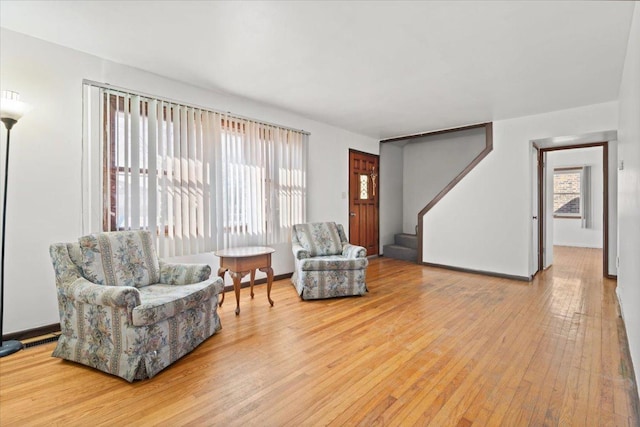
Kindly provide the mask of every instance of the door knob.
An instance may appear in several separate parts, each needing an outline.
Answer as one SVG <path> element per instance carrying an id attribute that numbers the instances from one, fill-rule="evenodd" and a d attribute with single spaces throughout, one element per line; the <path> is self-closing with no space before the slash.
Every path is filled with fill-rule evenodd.
<path id="1" fill-rule="evenodd" d="M 356 213 L 354 212 L 350 212 L 350 216 L 353 217 L 357 216 L 356 215 Z"/>

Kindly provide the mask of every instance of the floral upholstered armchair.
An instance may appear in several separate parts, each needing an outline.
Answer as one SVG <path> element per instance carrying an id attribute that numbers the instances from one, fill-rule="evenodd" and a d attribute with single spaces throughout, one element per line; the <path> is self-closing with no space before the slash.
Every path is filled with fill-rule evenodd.
<path id="1" fill-rule="evenodd" d="M 357 295 L 363 295 L 367 290 L 365 279 L 368 261 L 364 247 L 349 244 L 342 225 L 334 222 L 299 224 L 293 226 L 292 235 L 292 248 L 295 259 L 295 269 L 292 277 L 292 281 L 302 299 L 317 299 Z"/>
<path id="2" fill-rule="evenodd" d="M 153 246 L 152 235 L 147 231 L 124 231 L 93 234 L 79 238 L 79 243 L 59 243 L 51 245 L 50 253 L 55 271 L 61 328 L 62 333 L 52 356 L 87 365 L 130 381 L 152 377 L 221 329 L 220 320 L 217 311 L 218 296 L 223 289 L 221 278 L 209 279 L 211 271 L 209 265 L 171 264 L 158 259 Z"/>

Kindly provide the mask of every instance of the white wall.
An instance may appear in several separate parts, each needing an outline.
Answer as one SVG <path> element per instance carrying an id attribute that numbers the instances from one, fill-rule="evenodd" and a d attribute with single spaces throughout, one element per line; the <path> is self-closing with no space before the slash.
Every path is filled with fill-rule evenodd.
<path id="1" fill-rule="evenodd" d="M 81 233 L 81 197 L 82 79 L 88 79 L 108 83 L 130 89 L 284 125 L 310 132 L 308 183 L 308 221 L 334 220 L 348 226 L 348 199 L 341 196 L 343 192 L 348 193 L 348 148 L 377 154 L 379 148 L 377 140 L 313 121 L 294 114 L 245 99 L 203 89 L 2 29 L 0 35 L 0 89 L 10 89 L 20 92 L 23 100 L 34 107 L 14 128 L 12 134 L 7 221 L 4 334 L 57 323 L 58 317 L 53 271 L 48 254 L 49 244 L 60 241 L 74 241 Z M 294 267 L 289 245 L 276 245 L 277 251 L 273 259 L 275 274 L 290 273 Z M 216 270 L 219 262 L 212 254 L 204 254 L 192 259 L 207 262 Z M 3 126 L 1 137 L 3 148 L 6 135 Z"/>
<path id="2" fill-rule="evenodd" d="M 390 143 L 380 143 L 380 204 L 379 208 L 380 226 L 379 235 L 380 247 L 379 251 L 383 255 L 383 245 L 394 243 L 394 235 L 402 231 L 403 219 L 403 148 Z"/>
<path id="3" fill-rule="evenodd" d="M 532 226 L 531 205 L 530 140 L 555 136 L 576 135 L 617 128 L 617 101 L 513 119 L 495 121 L 493 125 L 494 139 L 493 151 L 456 186 L 425 216 L 423 224 L 425 232 L 431 236 L 423 241 L 423 261 L 433 263 L 522 277 L 530 277 L 530 259 Z"/>
<path id="4" fill-rule="evenodd" d="M 552 151 L 548 153 L 546 172 L 551 182 L 553 181 L 553 172 L 555 168 L 591 166 L 591 189 L 590 193 L 591 205 L 588 213 L 591 219 L 591 228 L 583 228 L 581 219 L 565 218 L 553 218 L 553 245 L 595 248 L 603 248 L 603 169 L 602 165 L 603 147 L 586 148 Z M 553 193 L 549 192 L 547 196 L 549 205 L 553 207 Z"/>
<path id="5" fill-rule="evenodd" d="M 640 382 L 640 264 L 639 260 L 640 250 L 640 53 L 640 6 L 635 3 L 635 7 L 619 95 L 618 161 L 624 163 L 624 168 L 618 172 L 618 217 L 619 231 L 618 238 L 620 262 L 618 272 L 618 282 L 617 291 L 626 327 L 631 356 L 635 366 L 636 384 Z"/>
<path id="6" fill-rule="evenodd" d="M 439 134 L 411 140 L 403 149 L 403 232 L 412 234 L 416 233 L 417 219 L 418 213 L 463 170 L 469 165 L 472 161 L 486 146 L 486 132 L 484 127 L 452 133 Z M 424 235 L 426 240 L 429 235 L 426 229 Z"/>

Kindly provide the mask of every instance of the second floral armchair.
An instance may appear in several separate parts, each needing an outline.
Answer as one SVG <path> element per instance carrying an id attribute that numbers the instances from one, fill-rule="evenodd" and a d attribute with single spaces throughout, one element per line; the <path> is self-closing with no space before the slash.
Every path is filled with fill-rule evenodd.
<path id="1" fill-rule="evenodd" d="M 292 281 L 301 298 L 306 300 L 358 295 L 364 295 L 367 291 L 365 280 L 368 261 L 365 248 L 360 246 L 352 245 L 348 242 L 342 225 L 334 222 L 323 222 L 294 225 L 292 231 L 292 247 L 295 265 Z"/>

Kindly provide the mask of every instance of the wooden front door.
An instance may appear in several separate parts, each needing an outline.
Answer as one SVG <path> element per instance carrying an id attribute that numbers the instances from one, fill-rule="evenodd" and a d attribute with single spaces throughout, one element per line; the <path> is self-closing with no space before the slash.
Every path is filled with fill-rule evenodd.
<path id="1" fill-rule="evenodd" d="M 350 217 L 349 230 L 349 243 L 365 247 L 368 255 L 377 255 L 379 250 L 379 218 L 378 214 L 379 206 L 379 156 L 349 149 L 349 213 Z"/>

